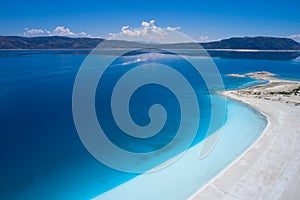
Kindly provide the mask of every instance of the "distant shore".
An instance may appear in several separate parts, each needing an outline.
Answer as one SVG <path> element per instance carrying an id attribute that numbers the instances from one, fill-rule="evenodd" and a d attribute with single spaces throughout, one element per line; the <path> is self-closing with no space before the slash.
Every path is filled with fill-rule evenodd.
<path id="1" fill-rule="evenodd" d="M 300 195 L 300 123 L 300 82 L 278 79 L 275 74 L 267 72 L 257 72 L 245 74 L 229 74 L 229 76 L 236 77 L 249 77 L 262 80 L 268 80 L 269 83 L 244 89 L 234 90 L 224 92 L 224 95 L 232 99 L 247 103 L 268 117 L 268 125 L 262 135 L 244 155 L 237 160 L 225 171 L 215 178 L 208 184 L 192 196 L 191 199 L 210 199 L 214 200 L 223 199 L 297 199 Z"/>
<path id="2" fill-rule="evenodd" d="M 296 41 L 290 38 L 270 37 L 263 36 L 251 37 L 233 37 L 231 38 L 208 42 L 199 42 L 192 40 L 185 42 L 176 41 L 163 43 L 152 43 L 148 41 L 145 43 L 129 40 L 112 40 L 101 38 L 79 37 L 48 36 L 38 37 L 5 36 L 0 36 L 0 49 L 93 49 L 101 43 L 102 48 L 115 48 L 136 49 L 149 48 L 181 50 L 189 49 L 192 50 L 201 50 L 202 48 L 209 51 L 223 51 L 246 52 L 295 52 L 300 51 L 300 44 Z"/>

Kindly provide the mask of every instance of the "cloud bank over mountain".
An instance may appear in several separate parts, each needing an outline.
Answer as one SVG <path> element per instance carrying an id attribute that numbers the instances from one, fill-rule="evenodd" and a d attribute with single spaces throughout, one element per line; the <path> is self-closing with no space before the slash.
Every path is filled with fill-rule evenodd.
<path id="1" fill-rule="evenodd" d="M 23 34 L 21 35 L 28 37 L 46 36 L 59 36 L 76 37 L 92 37 L 92 35 L 85 32 L 76 33 L 72 31 L 68 28 L 63 26 L 57 26 L 56 28 L 51 31 L 50 31 L 46 29 L 37 28 L 33 28 L 29 29 L 30 28 L 25 28 L 25 30 Z"/>

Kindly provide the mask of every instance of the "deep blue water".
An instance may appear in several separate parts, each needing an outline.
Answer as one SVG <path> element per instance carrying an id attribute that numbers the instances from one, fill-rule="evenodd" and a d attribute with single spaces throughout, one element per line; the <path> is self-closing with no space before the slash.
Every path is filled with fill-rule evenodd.
<path id="1" fill-rule="evenodd" d="M 0 167 L 0 199 L 58 199 L 62 198 L 77 199 L 86 199 L 94 197 L 138 175 L 136 174 L 123 173 L 105 166 L 92 157 L 81 143 L 74 125 L 72 114 L 72 89 L 77 72 L 86 55 L 87 51 L 0 51 L 0 157 L 2 161 Z M 224 76 L 230 73 L 244 73 L 256 71 L 267 71 L 277 74 L 282 78 L 300 80 L 300 59 L 284 60 L 277 60 L 226 58 L 213 58 L 222 76 L 226 88 L 235 88 L 260 83 L 249 78 L 236 78 Z M 203 89 L 201 80 L 192 73 L 184 68 L 184 64 L 177 60 L 164 59 L 160 61 L 172 64 L 195 81 L 194 86 L 196 90 Z M 172 99 L 172 93 L 165 93 L 163 88 L 156 88 L 157 97 L 161 97 L 159 103 L 168 105 L 171 111 L 177 104 L 176 100 L 166 101 Z M 152 148 L 158 148 L 168 142 L 168 138 L 157 138 L 153 141 L 149 141 L 144 145 L 145 149 L 130 149 L 138 151 L 147 151 Z M 148 118 L 143 118 L 147 105 L 140 110 L 135 110 L 137 123 L 147 123 Z M 136 92 L 134 100 L 150 105 L 157 102 L 151 102 L 150 99 Z M 202 108 L 203 116 L 203 131 L 205 130 L 208 122 L 206 117 L 209 109 Z M 96 97 L 96 107 L 101 110 L 101 106 L 106 105 L 105 100 L 100 97 Z M 165 128 L 169 130 L 175 129 L 178 119 L 175 117 L 170 119 L 170 123 L 175 125 Z M 203 137 L 200 132 L 194 143 L 199 142 Z M 121 72 L 127 68 L 116 68 L 115 75 Z M 199 100 L 209 104 L 209 100 L 204 96 Z M 116 140 L 125 148 L 131 148 L 120 140 Z M 112 79 L 108 72 L 107 79 L 108 86 Z M 157 146 L 156 140 L 161 140 L 165 142 Z M 99 121 L 109 120 L 98 115 Z M 191 59 L 204 59 L 194 57 Z M 129 68 L 135 67 L 129 64 Z M 147 92 L 147 88 L 142 88 Z M 174 112 L 172 116 L 177 116 Z"/>

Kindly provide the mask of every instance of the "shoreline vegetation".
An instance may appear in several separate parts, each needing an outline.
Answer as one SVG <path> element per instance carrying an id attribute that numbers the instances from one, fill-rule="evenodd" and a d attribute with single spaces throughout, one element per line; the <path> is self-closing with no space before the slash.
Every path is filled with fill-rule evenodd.
<path id="1" fill-rule="evenodd" d="M 280 79 L 274 74 L 265 71 L 243 74 L 228 74 L 228 76 L 240 78 L 248 77 L 260 80 L 268 80 L 268 83 L 248 88 L 224 91 L 223 95 L 229 98 L 246 103 L 268 117 L 268 124 L 261 136 L 249 149 L 228 168 L 203 187 L 190 198 L 191 200 L 202 199 L 210 199 L 214 200 L 225 199 L 297 199 L 300 194 L 300 132 L 299 127 L 300 105 L 300 82 Z"/>

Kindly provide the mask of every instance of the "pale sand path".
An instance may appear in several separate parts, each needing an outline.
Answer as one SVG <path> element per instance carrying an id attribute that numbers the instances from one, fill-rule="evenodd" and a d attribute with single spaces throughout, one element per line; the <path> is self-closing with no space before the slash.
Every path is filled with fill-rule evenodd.
<path id="1" fill-rule="evenodd" d="M 258 79 L 270 79 L 271 82 L 262 86 L 257 86 L 253 88 L 236 91 L 228 91 L 224 94 L 231 98 L 242 101 L 250 105 L 266 115 L 269 122 L 267 127 L 262 135 L 254 145 L 238 160 L 231 166 L 194 195 L 191 199 L 215 200 L 224 199 L 228 200 L 237 199 L 268 199 L 272 200 L 279 199 L 285 200 L 292 199 L 300 199 L 300 95 L 296 95 L 266 94 L 265 91 L 272 92 L 289 91 L 300 86 L 299 82 L 288 81 L 267 77 L 259 77 Z M 265 94 L 254 95 L 252 91 L 265 93 Z"/>

